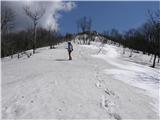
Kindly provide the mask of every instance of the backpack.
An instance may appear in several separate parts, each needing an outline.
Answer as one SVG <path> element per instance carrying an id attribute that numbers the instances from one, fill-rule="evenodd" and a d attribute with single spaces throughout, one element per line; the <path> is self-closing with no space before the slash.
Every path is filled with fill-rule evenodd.
<path id="1" fill-rule="evenodd" d="M 73 51 L 73 47 L 72 44 L 68 44 L 68 51 Z"/>
<path id="2" fill-rule="evenodd" d="M 73 51 L 73 47 L 71 43 L 70 46 L 69 50 L 72 51 Z"/>

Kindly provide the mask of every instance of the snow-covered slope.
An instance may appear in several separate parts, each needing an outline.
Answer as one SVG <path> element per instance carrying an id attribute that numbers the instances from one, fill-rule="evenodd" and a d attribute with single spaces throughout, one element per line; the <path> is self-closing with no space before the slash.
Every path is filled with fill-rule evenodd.
<path id="1" fill-rule="evenodd" d="M 68 61 L 68 56 L 66 49 L 66 43 L 60 45 L 55 49 L 43 48 L 36 50 L 39 52 L 29 58 L 23 57 L 18 60 L 17 58 L 12 59 L 6 58 L 2 59 L 2 118 L 28 118 L 32 119 L 36 118 L 43 119 L 55 118 L 60 119 L 104 119 L 108 118 L 117 119 L 125 118 L 136 119 L 158 119 L 158 105 L 157 107 L 159 85 L 158 70 L 142 65 L 131 62 L 120 54 L 121 48 L 109 45 L 105 45 L 101 52 L 97 54 L 99 50 L 99 44 L 85 45 L 81 45 L 73 44 L 74 48 L 72 55 L 73 59 L 72 61 Z M 154 91 L 153 95 L 153 88 L 155 87 Z"/>

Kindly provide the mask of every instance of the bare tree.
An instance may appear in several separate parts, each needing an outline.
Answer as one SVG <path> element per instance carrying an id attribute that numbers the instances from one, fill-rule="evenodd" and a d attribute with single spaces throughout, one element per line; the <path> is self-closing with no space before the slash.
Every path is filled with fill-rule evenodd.
<path id="1" fill-rule="evenodd" d="M 152 45 L 152 48 L 154 53 L 153 66 L 152 64 L 153 69 L 155 67 L 156 57 L 159 56 L 160 56 L 160 33 L 159 35 L 160 31 L 160 10 L 157 10 L 157 11 L 153 13 L 154 12 L 148 11 L 150 19 L 149 18 L 149 23 L 151 27 L 150 28 L 150 32 L 149 32 Z"/>
<path id="2" fill-rule="evenodd" d="M 130 49 L 130 53 L 129 57 L 132 57 L 134 48 L 135 46 L 135 44 L 136 40 L 135 42 L 136 29 L 130 29 L 130 30 L 126 32 L 124 36 L 126 40 L 130 41 L 128 42 L 128 46 Z"/>
<path id="3" fill-rule="evenodd" d="M 81 18 L 77 21 L 76 20 L 77 28 L 78 33 L 80 29 L 83 33 L 88 33 L 88 35 L 83 36 L 83 43 L 85 44 L 89 43 L 87 44 L 90 44 L 91 36 L 91 31 L 92 23 L 92 19 L 90 18 L 88 18 L 85 16 Z M 87 41 L 88 39 L 88 43 Z"/>
<path id="4" fill-rule="evenodd" d="M 81 18 L 77 21 L 77 26 L 80 27 L 80 28 L 82 32 L 86 32 L 91 31 L 92 23 L 92 22 L 91 18 L 88 18 L 85 16 Z"/>
<path id="5" fill-rule="evenodd" d="M 36 36 L 37 31 L 36 33 L 37 28 L 37 25 L 40 18 L 44 15 L 45 11 L 45 9 L 43 8 L 36 9 L 35 11 L 31 10 L 32 9 L 28 6 L 24 7 L 24 10 L 27 16 L 32 20 L 34 28 L 33 26 L 33 55 L 35 53 L 36 45 L 36 40 L 37 34 Z"/>
<path id="6" fill-rule="evenodd" d="M 3 8 L 2 6 L 1 19 L 1 28 L 2 32 L 6 32 L 12 28 L 14 27 L 15 12 L 10 8 L 8 6 L 4 6 Z"/>
<path id="7" fill-rule="evenodd" d="M 10 31 L 14 26 L 15 15 L 15 11 L 14 11 L 10 8 L 7 6 L 2 6 L 1 13 L 1 34 L 2 42 L 1 40 L 2 50 L 2 56 L 7 56 L 8 54 L 9 49 L 8 46 L 7 39 L 8 41 L 8 35 Z"/>
<path id="8" fill-rule="evenodd" d="M 48 34 L 47 37 L 49 41 L 50 47 L 50 49 L 53 49 L 55 47 L 53 45 L 55 41 L 54 41 L 57 36 L 57 34 L 56 30 L 54 30 L 53 26 L 50 24 L 48 24 L 48 29 L 47 30 Z"/>

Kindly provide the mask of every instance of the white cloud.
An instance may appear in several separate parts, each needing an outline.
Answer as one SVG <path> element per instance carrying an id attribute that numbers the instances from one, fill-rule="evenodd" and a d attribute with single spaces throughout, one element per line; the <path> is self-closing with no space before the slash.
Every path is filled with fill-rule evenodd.
<path id="1" fill-rule="evenodd" d="M 24 1 L 18 1 L 12 2 L 3 2 L 2 5 L 6 5 L 11 7 L 16 13 L 16 28 L 19 29 L 27 29 L 25 28 L 32 25 L 30 18 L 26 16 L 24 11 L 23 8 L 23 7 L 28 6 L 30 6 L 31 10 L 33 10 L 33 11 L 38 8 L 45 8 L 45 13 L 41 19 L 39 21 L 39 25 L 43 27 L 43 28 L 47 28 L 49 27 L 55 30 L 59 30 L 59 26 L 58 21 L 61 17 L 60 11 L 64 11 L 67 12 L 72 10 L 76 6 L 74 2 L 70 2 L 58 1 L 59 0 L 55 1 L 33 1 L 28 0 Z"/>
<path id="2" fill-rule="evenodd" d="M 76 5 L 72 2 L 52 2 L 50 3 L 49 3 L 45 6 L 47 6 L 45 15 L 43 17 L 40 21 L 42 26 L 46 28 L 49 26 L 50 26 L 55 29 L 58 30 L 59 28 L 58 24 L 58 20 L 61 18 L 61 14 L 59 14 L 59 11 L 68 11 L 72 10 L 75 6 Z"/>

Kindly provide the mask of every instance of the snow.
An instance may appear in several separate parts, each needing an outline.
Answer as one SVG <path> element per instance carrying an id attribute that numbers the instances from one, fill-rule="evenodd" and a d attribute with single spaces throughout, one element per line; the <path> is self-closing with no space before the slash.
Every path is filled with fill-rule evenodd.
<path id="1" fill-rule="evenodd" d="M 154 94 L 155 96 L 155 92 L 157 92 L 158 92 L 160 79 L 160 73 L 159 69 L 150 68 L 150 67 L 139 64 L 133 63 L 134 62 L 125 61 L 121 58 L 124 57 L 120 54 L 118 54 L 119 47 L 118 49 L 117 47 L 110 45 L 104 45 L 106 46 L 102 49 L 106 51 L 106 53 L 105 54 L 93 55 L 96 57 L 104 59 L 110 64 L 116 67 L 117 68 L 111 69 L 107 69 L 104 71 L 108 74 L 111 74 L 116 78 L 119 80 L 123 80 L 123 81 L 133 85 L 137 87 L 145 89 L 151 92 L 152 92 L 152 96 Z M 156 93 L 157 94 L 159 93 Z"/>
<path id="2" fill-rule="evenodd" d="M 155 107 L 157 98 L 152 96 L 157 96 L 157 92 L 159 89 L 159 71 L 143 65 L 132 62 L 126 59 L 120 54 L 121 48 L 110 45 L 105 45 L 100 53 L 98 54 L 100 43 L 92 43 L 92 45 L 81 45 L 73 44 L 74 50 L 72 54 L 73 61 L 68 61 L 68 54 L 66 48 L 68 43 L 64 43 L 56 46 L 56 49 L 49 49 L 48 47 L 37 49 L 37 53 L 29 58 L 23 55 L 20 59 L 16 59 L 16 54 L 12 60 L 8 57 L 2 59 L 2 118 L 7 119 L 58 119 L 125 119 L 129 118 L 136 119 L 158 119 L 158 108 Z M 156 94 L 152 94 L 154 90 Z M 133 85 L 139 88 L 136 88 L 131 85 Z"/>
<path id="3" fill-rule="evenodd" d="M 124 61 L 123 56 L 118 52 L 119 50 L 119 48 L 115 46 L 109 45 L 104 45 L 106 46 L 102 49 L 105 51 L 105 54 L 102 54 L 94 55 L 94 57 L 100 58 L 105 60 L 110 64 L 116 67 L 112 69 L 108 69 L 104 70 L 106 74 L 111 75 L 116 79 L 127 83 L 133 86 L 146 90 L 148 94 L 149 95 L 157 99 L 157 103 L 154 107 L 158 107 L 159 102 L 160 98 L 159 94 L 160 86 L 160 71 L 159 69 L 155 69 L 150 67 L 139 64 L 134 63 L 129 61 Z M 136 61 L 137 57 L 136 58 L 134 61 Z M 140 55 L 139 57 L 141 57 Z"/>

